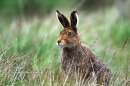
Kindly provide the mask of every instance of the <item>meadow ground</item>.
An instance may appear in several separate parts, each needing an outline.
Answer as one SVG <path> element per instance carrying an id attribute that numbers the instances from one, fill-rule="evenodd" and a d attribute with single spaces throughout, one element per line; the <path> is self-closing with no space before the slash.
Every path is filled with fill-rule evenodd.
<path id="1" fill-rule="evenodd" d="M 75 85 L 79 86 L 79 84 L 77 83 L 72 83 L 68 81 L 66 81 L 67 78 L 62 71 L 60 67 L 60 54 L 61 48 L 57 46 L 56 45 L 56 41 L 59 35 L 59 31 L 63 28 L 62 27 L 59 22 L 55 16 L 55 12 L 52 12 L 52 15 L 49 15 L 43 18 L 37 18 L 39 17 L 35 16 L 32 18 L 27 19 L 24 17 L 17 19 L 10 20 L 6 20 L 6 18 L 1 18 L 0 25 L 0 85 L 3 86 L 64 86 L 75 86 Z M 79 16 L 80 20 L 78 30 L 82 40 L 84 43 L 91 47 L 92 50 L 98 54 L 110 67 L 114 76 L 111 83 L 111 86 L 129 86 L 130 84 L 130 28 L 130 24 L 129 22 L 125 20 L 120 18 L 118 13 L 115 7 L 109 8 L 106 10 L 99 10 L 95 12 L 89 13 L 79 12 Z M 69 18 L 69 13 L 67 17 Z M 68 12 L 64 12 L 65 14 Z"/>

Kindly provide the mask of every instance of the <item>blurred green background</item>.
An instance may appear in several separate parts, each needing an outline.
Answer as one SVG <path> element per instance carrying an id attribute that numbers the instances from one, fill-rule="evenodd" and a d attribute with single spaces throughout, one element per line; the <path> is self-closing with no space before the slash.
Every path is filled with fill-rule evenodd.
<path id="1" fill-rule="evenodd" d="M 60 53 L 62 49 L 56 45 L 56 41 L 59 35 L 59 31 L 63 29 L 61 25 L 57 19 L 55 15 L 56 10 L 58 10 L 64 14 L 69 20 L 70 16 L 70 13 L 75 10 L 78 11 L 79 18 L 79 22 L 78 31 L 81 37 L 83 43 L 84 43 L 91 47 L 92 50 L 98 54 L 98 56 L 102 58 L 110 67 L 114 76 L 113 80 L 111 85 L 121 86 L 119 85 L 129 84 L 130 74 L 130 17 L 130 0 L 1 0 L 0 5 L 0 85 L 4 86 L 8 85 L 17 86 L 59 86 L 65 85 L 66 86 L 72 86 L 76 84 L 65 81 L 64 74 L 60 67 Z"/>

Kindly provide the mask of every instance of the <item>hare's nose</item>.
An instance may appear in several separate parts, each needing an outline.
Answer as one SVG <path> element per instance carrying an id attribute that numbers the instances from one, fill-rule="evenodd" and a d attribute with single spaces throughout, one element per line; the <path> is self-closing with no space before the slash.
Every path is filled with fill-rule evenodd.
<path id="1" fill-rule="evenodd" d="M 62 42 L 60 41 L 59 39 L 57 42 L 58 44 Z"/>

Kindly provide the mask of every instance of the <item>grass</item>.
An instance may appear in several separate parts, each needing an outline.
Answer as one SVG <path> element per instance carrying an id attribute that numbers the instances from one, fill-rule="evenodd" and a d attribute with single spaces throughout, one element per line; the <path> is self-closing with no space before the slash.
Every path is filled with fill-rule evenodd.
<path id="1" fill-rule="evenodd" d="M 36 17 L 32 18 L 33 19 L 23 20 L 15 19 L 11 21 L 5 21 L 7 20 L 0 21 L 1 26 L 0 29 L 0 61 L 0 85 L 5 86 L 60 86 L 79 86 L 79 83 L 74 83 L 69 81 L 62 71 L 60 67 L 60 55 L 61 47 L 60 49 L 57 45 L 56 47 L 56 41 L 59 35 L 59 31 L 60 31 L 62 27 L 54 15 L 51 15 L 47 18 L 42 18 L 40 19 Z M 129 29 L 130 25 L 128 21 L 122 22 L 122 20 L 118 18 L 120 17 L 115 9 L 109 10 L 111 9 L 107 9 L 104 14 L 101 10 L 94 13 L 87 14 L 82 12 L 79 16 L 80 17 L 79 28 L 78 30 L 81 36 L 82 41 L 91 47 L 93 51 L 95 51 L 110 67 L 112 71 L 113 75 L 113 79 L 111 83 L 111 86 L 122 86 L 129 85 L 130 83 L 130 49 L 130 38 L 129 40 L 130 35 L 130 31 Z M 110 17 L 111 10 L 115 15 L 111 17 Z M 99 15 L 104 15 L 100 17 Z M 97 19 L 97 15 L 99 16 Z M 83 17 L 81 16 L 85 16 L 85 18 Z"/>

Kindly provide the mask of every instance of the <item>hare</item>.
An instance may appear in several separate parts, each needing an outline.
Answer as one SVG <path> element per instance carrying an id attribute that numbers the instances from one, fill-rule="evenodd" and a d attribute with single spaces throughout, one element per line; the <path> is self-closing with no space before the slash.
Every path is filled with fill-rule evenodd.
<path id="1" fill-rule="evenodd" d="M 58 19 L 62 25 L 64 29 L 60 32 L 60 35 L 58 39 L 57 40 L 57 45 L 61 47 L 62 48 L 61 63 L 61 67 L 63 71 L 70 76 L 72 76 L 81 80 L 83 81 L 81 82 L 88 84 L 93 83 L 97 85 L 101 85 L 105 86 L 109 85 L 110 79 L 111 81 L 112 76 L 111 72 L 109 68 L 105 63 L 105 62 L 98 57 L 89 47 L 81 42 L 80 37 L 78 33 L 77 28 L 79 21 L 78 15 L 76 10 L 71 13 L 70 19 L 71 23 L 69 23 L 69 22 L 65 16 L 57 10 L 56 13 L 56 15 Z"/>

